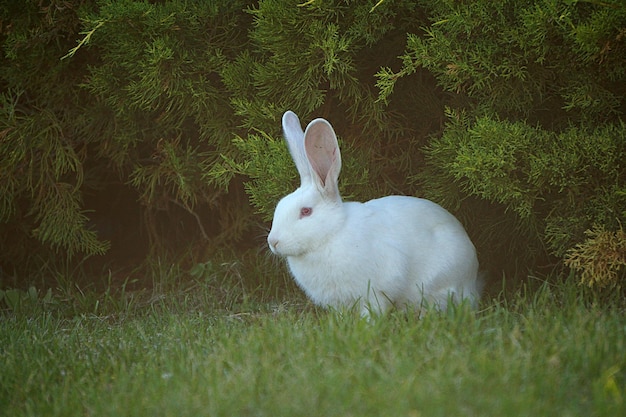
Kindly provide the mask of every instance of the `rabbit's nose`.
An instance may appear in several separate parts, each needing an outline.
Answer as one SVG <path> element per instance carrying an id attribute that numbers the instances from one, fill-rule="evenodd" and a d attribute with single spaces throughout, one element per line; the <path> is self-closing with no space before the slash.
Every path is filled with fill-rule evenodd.
<path id="1" fill-rule="evenodd" d="M 270 247 L 270 248 L 274 253 L 276 250 L 277 245 L 278 247 L 279 241 L 279 240 L 274 237 L 268 237 L 268 243 Z"/>

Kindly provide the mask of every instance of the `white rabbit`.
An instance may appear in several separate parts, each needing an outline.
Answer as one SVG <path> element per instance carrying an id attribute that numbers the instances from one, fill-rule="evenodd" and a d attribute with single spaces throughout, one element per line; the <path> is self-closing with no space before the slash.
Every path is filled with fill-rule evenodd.
<path id="1" fill-rule="evenodd" d="M 478 263 L 475 248 L 460 222 L 442 207 L 428 200 L 405 196 L 389 196 L 365 202 L 342 202 L 338 188 L 341 159 L 336 136 L 331 124 L 322 118 L 312 121 L 303 133 L 298 116 L 287 110 L 282 119 L 284 135 L 301 179 L 301 186 L 292 193 L 280 200 L 275 210 L 271 231 L 268 236 L 268 243 L 272 252 L 286 258 L 291 272 L 299 285 L 316 304 L 326 307 L 351 307 L 356 305 L 364 316 L 383 313 L 393 306 L 400 308 L 421 308 L 425 303 L 443 309 L 450 300 L 454 302 L 466 298 L 474 304 L 479 296 L 477 277 Z"/>

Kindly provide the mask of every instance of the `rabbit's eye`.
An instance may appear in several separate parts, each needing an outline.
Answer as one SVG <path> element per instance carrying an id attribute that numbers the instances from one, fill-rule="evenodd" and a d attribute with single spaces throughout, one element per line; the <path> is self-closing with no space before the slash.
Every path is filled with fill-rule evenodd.
<path id="1" fill-rule="evenodd" d="M 302 207 L 300 211 L 300 218 L 307 217 L 311 215 L 313 210 L 311 207 Z"/>

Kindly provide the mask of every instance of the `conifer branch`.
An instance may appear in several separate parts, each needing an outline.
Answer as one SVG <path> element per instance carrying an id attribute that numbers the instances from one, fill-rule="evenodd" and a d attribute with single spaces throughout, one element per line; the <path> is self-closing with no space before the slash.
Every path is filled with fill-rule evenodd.
<path id="1" fill-rule="evenodd" d="M 73 57 L 78 50 L 85 45 L 89 43 L 93 34 L 101 27 L 105 24 L 106 20 L 100 20 L 94 28 L 88 31 L 80 32 L 81 35 L 86 35 L 79 41 L 78 45 L 70 49 L 67 54 L 61 57 L 61 61 L 67 58 Z"/>

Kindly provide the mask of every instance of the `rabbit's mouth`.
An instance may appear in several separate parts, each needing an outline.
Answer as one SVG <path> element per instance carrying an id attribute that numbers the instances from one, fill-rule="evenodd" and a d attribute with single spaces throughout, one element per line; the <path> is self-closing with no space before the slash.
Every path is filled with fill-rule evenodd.
<path id="1" fill-rule="evenodd" d="M 279 243 L 280 242 L 276 239 L 272 238 L 268 238 L 268 245 L 272 253 L 276 255 L 281 255 L 277 247 Z"/>
<path id="2" fill-rule="evenodd" d="M 286 250 L 284 243 L 279 240 L 278 239 L 271 236 L 269 237 L 268 238 L 268 245 L 272 253 L 274 254 L 282 257 L 286 257 L 291 255 L 288 250 Z"/>

